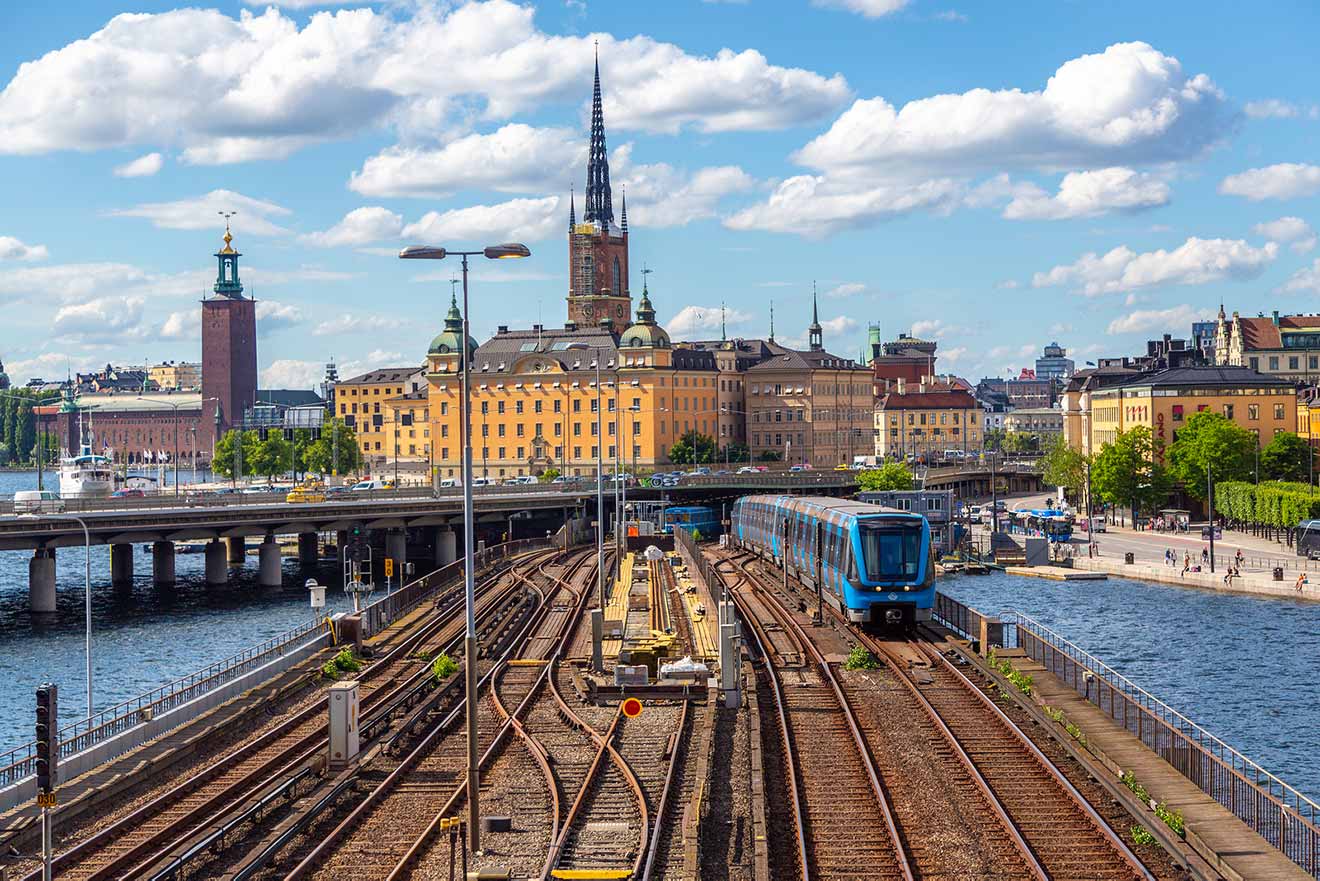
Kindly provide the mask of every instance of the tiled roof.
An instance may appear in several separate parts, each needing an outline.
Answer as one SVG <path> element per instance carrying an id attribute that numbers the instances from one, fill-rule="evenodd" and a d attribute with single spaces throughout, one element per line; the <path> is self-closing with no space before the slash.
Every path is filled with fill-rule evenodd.
<path id="1" fill-rule="evenodd" d="M 415 366 L 409 367 L 394 367 L 384 368 L 368 372 L 339 382 L 346 385 L 391 382 L 401 382 L 418 373 L 422 368 Z"/>
<path id="2" fill-rule="evenodd" d="M 1207 366 L 1174 368 L 1141 376 L 1123 384 L 1126 387 L 1147 387 L 1234 386 L 1260 387 L 1265 386 L 1290 387 L 1294 382 L 1284 378 L 1265 375 L 1244 366 Z"/>
<path id="3" fill-rule="evenodd" d="M 519 360 L 534 354 L 555 362 L 566 372 L 595 372 L 594 361 L 598 352 L 602 358 L 601 369 L 605 372 L 619 367 L 618 339 L 610 330 L 599 327 L 584 327 L 575 329 L 559 329 L 538 331 L 534 329 L 507 331 L 498 334 L 479 346 L 472 359 L 473 376 L 510 373 Z M 686 370 L 716 370 L 712 352 L 677 347 L 672 350 L 672 368 Z"/>
<path id="4" fill-rule="evenodd" d="M 855 361 L 825 351 L 797 350 L 784 348 L 772 343 L 779 351 L 771 357 L 751 367 L 747 372 L 802 369 L 829 369 L 865 371 L 870 374 L 870 368 Z"/>
<path id="5" fill-rule="evenodd" d="M 1243 341 L 1244 349 L 1282 349 L 1281 331 L 1301 330 L 1320 331 L 1320 316 L 1308 315 L 1295 315 L 1293 316 L 1279 316 L 1277 326 L 1273 317 L 1239 317 Z"/>
<path id="6" fill-rule="evenodd" d="M 879 409 L 973 409 L 979 407 L 972 395 L 966 392 L 953 390 L 935 391 L 913 391 L 900 394 L 897 390 L 892 390 L 881 399 Z"/>

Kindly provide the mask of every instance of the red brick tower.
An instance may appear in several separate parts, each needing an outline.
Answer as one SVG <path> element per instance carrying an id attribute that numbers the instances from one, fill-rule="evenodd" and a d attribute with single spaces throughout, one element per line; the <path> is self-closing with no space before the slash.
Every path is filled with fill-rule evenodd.
<path id="1" fill-rule="evenodd" d="M 568 296 L 568 318 L 583 327 L 597 325 L 608 317 L 615 333 L 621 333 L 631 322 L 631 299 L 628 278 L 628 227 L 626 209 L 626 195 L 622 206 L 621 225 L 615 225 L 603 120 L 599 66 L 597 61 L 595 74 L 585 211 L 582 224 L 576 222 L 575 205 L 571 196 L 569 227 L 570 288 Z"/>
<path id="2" fill-rule="evenodd" d="M 202 393 L 204 400 L 202 411 L 207 416 L 208 428 L 214 425 L 218 407 L 220 432 L 236 426 L 255 402 L 257 386 L 256 326 L 255 300 L 243 297 L 243 289 L 239 276 L 238 258 L 242 255 L 232 248 L 232 237 L 227 223 L 223 249 L 215 255 L 218 260 L 218 273 L 213 296 L 202 300 Z"/>

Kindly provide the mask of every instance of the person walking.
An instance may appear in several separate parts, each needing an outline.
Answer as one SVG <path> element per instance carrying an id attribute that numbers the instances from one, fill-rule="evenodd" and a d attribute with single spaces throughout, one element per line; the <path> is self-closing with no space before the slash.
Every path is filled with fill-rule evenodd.
<path id="1" fill-rule="evenodd" d="M 1298 592 L 1302 592 L 1304 587 L 1309 584 L 1307 574 L 1304 572 L 1299 575 L 1295 585 Z"/>
<path id="2" fill-rule="evenodd" d="M 1208 550 L 1204 545 L 1201 554 L 1201 560 L 1202 564 L 1208 564 L 1209 558 Z"/>

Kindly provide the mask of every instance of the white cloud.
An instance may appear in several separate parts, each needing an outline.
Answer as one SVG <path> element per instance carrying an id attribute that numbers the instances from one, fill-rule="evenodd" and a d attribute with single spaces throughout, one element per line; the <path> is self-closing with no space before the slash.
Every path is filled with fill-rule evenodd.
<path id="1" fill-rule="evenodd" d="M 1126 333 L 1149 332 L 1159 333 L 1166 332 L 1180 333 L 1193 322 L 1204 319 L 1208 315 L 1205 311 L 1185 304 L 1161 310 L 1137 310 L 1110 322 L 1107 329 L 1108 334 L 1113 335 Z"/>
<path id="2" fill-rule="evenodd" d="M 42 303 L 82 301 L 112 294 L 156 297 L 198 294 L 208 290 L 214 276 L 212 271 L 200 270 L 168 275 L 151 272 L 129 264 L 109 263 L 84 263 L 80 264 L 62 264 L 11 270 L 0 274 L 0 296 L 11 295 L 20 298 L 39 299 Z"/>
<path id="3" fill-rule="evenodd" d="M 191 230 L 223 229 L 224 220 L 219 216 L 221 212 L 236 211 L 238 216 L 232 221 L 236 233 L 268 236 L 285 234 L 289 231 L 273 223 L 271 217 L 282 217 L 291 214 L 290 210 L 272 202 L 256 199 L 233 191 L 218 189 L 199 197 L 169 202 L 140 204 L 131 208 L 109 211 L 110 216 L 142 218 L 149 219 L 157 228 Z"/>
<path id="4" fill-rule="evenodd" d="M 16 238 L 7 236 L 0 236 L 0 260 L 11 260 L 34 261 L 46 259 L 48 255 L 48 249 L 43 245 L 28 245 Z"/>
<path id="5" fill-rule="evenodd" d="M 361 2 L 361 0 L 242 0 L 247 5 L 257 7 L 266 7 L 273 6 L 291 9 L 304 9 L 320 7 L 344 5 Z"/>
<path id="6" fill-rule="evenodd" d="M 152 152 L 117 167 L 113 169 L 113 174 L 118 177 L 129 178 L 152 176 L 158 173 L 163 166 L 163 158 L 160 152 Z"/>
<path id="7" fill-rule="evenodd" d="M 403 133 L 440 130 L 478 118 L 500 120 L 556 102 L 582 103 L 591 79 L 594 40 L 599 40 L 606 90 L 606 117 L 612 127 L 674 132 L 687 127 L 709 132 L 780 128 L 821 118 L 850 96 L 845 78 L 774 65 L 755 49 L 698 56 L 643 35 L 620 41 L 608 34 L 561 36 L 544 33 L 533 24 L 535 9 L 505 0 L 457 4 L 403 3 L 381 12 L 368 7 L 313 14 L 304 25 L 273 7 L 232 17 L 216 10 L 180 9 L 157 14 L 120 13 L 95 33 L 22 64 L 0 96 L 0 152 L 35 154 L 65 149 L 92 150 L 142 145 L 179 149 L 184 162 L 212 164 L 284 157 L 301 148 L 388 125 Z"/>
<path id="8" fill-rule="evenodd" d="M 1247 116 L 1258 119 L 1273 118 L 1294 118 L 1305 116 L 1313 119 L 1320 118 L 1320 106 L 1314 105 L 1304 106 L 1278 99 L 1266 99 L 1258 101 L 1249 102 L 1245 105 L 1244 109 Z"/>
<path id="9" fill-rule="evenodd" d="M 1270 199 L 1288 199 L 1313 195 L 1320 191 L 1320 166 L 1295 163 L 1281 163 L 1270 166 L 1250 169 L 1244 172 L 1226 177 L 1219 185 L 1219 193 L 1239 196 L 1255 201 Z"/>
<path id="10" fill-rule="evenodd" d="M 1270 240 L 1291 244 L 1291 248 L 1298 253 L 1307 253 L 1317 245 L 1317 236 L 1315 230 L 1304 220 L 1295 216 L 1286 216 L 1276 220 L 1259 224 L 1253 227 L 1253 232 L 1257 235 Z"/>
<path id="11" fill-rule="evenodd" d="M 256 307 L 256 317 L 262 333 L 267 333 L 299 324 L 303 318 L 302 310 L 297 305 L 270 300 L 259 300 Z"/>
<path id="12" fill-rule="evenodd" d="M 296 269 L 282 270 L 269 270 L 259 267 L 250 267 L 243 271 L 243 279 L 248 285 L 250 295 L 254 295 L 257 286 L 274 285 L 302 282 L 338 282 L 351 280 L 358 277 L 356 273 L 325 269 L 315 265 L 304 265 Z"/>
<path id="13" fill-rule="evenodd" d="M 1015 220 L 1052 220 L 1099 216 L 1114 211 L 1133 212 L 1168 204 L 1171 191 L 1166 183 L 1152 176 L 1120 166 L 1090 171 L 1068 173 L 1063 179 L 1057 194 L 1052 196 L 1035 186 L 1015 197 L 1004 209 L 1003 217 Z"/>
<path id="14" fill-rule="evenodd" d="M 909 4 L 910 0 L 812 0 L 812 4 L 819 7 L 839 9 L 856 13 L 868 18 L 879 18 L 892 14 L 901 10 Z"/>
<path id="15" fill-rule="evenodd" d="M 663 324 L 673 338 L 678 339 L 716 334 L 721 330 L 721 306 L 711 306 L 687 305 L 681 308 L 674 317 Z M 723 312 L 723 320 L 726 327 L 744 324 L 753 318 L 751 314 L 726 307 Z"/>
<path id="16" fill-rule="evenodd" d="M 858 322 L 854 319 L 848 316 L 838 316 L 821 322 L 822 329 L 825 335 L 840 335 L 855 330 L 858 326 Z"/>
<path id="17" fill-rule="evenodd" d="M 1039 91 L 981 89 L 914 100 L 897 110 L 883 98 L 859 99 L 825 132 L 800 150 L 796 158 L 806 166 L 836 172 L 898 174 L 901 167 L 939 170 L 1005 167 L 1053 168 L 1159 162 L 1185 159 L 1198 155 L 1229 132 L 1230 122 L 1222 92 L 1204 75 L 1186 77 L 1178 60 L 1140 42 L 1113 44 L 1102 53 L 1082 56 L 1065 62 Z"/>
<path id="18" fill-rule="evenodd" d="M 1055 266 L 1047 272 L 1035 273 L 1032 287 L 1073 285 L 1087 295 L 1120 292 L 1159 286 L 1192 285 L 1227 280 L 1243 281 L 1257 278 L 1277 256 L 1279 246 L 1272 241 L 1258 248 L 1242 240 L 1202 239 L 1192 237 L 1176 249 L 1137 253 L 1122 245 L 1101 256 L 1089 251 L 1072 264 Z"/>
<path id="19" fill-rule="evenodd" d="M 200 340 L 201 322 L 199 307 L 184 310 L 173 312 L 168 315 L 159 332 L 160 337 L 167 339 L 188 340 Z"/>
<path id="20" fill-rule="evenodd" d="M 867 286 L 862 283 L 849 282 L 839 284 L 833 288 L 825 292 L 824 297 L 834 299 L 840 299 L 847 298 L 859 295 L 863 293 L 867 290 Z"/>
<path id="21" fill-rule="evenodd" d="M 1075 330 L 1072 324 L 1061 322 L 1050 325 L 1049 332 L 1053 335 L 1060 335 L 1072 333 Z"/>
<path id="22" fill-rule="evenodd" d="M 950 336 L 962 336 L 970 332 L 967 328 L 955 325 L 951 325 L 941 319 L 920 320 L 913 324 L 910 331 L 911 336 L 923 339 L 939 339 Z"/>
<path id="23" fill-rule="evenodd" d="M 1283 292 L 1303 292 L 1320 293 L 1320 259 L 1316 259 L 1309 267 L 1298 270 L 1288 279 L 1280 289 Z"/>
<path id="24" fill-rule="evenodd" d="M 101 343 L 120 343 L 149 337 L 149 329 L 143 325 L 145 298 L 133 296 L 106 296 L 64 306 L 57 311 L 53 323 L 53 335 L 64 342 Z"/>
<path id="25" fill-rule="evenodd" d="M 968 347 L 958 346 L 939 351 L 939 360 L 948 363 L 959 363 L 965 360 L 969 351 Z"/>
<path id="26" fill-rule="evenodd" d="M 16 384 L 24 384 L 27 380 L 38 377 L 51 381 L 62 380 L 68 374 L 80 371 L 87 371 L 96 366 L 104 364 L 99 354 L 90 354 L 84 350 L 74 352 L 44 352 L 29 358 L 17 358 L 5 361 L 6 370 Z"/>
<path id="27" fill-rule="evenodd" d="M 352 173 L 349 188 L 368 197 L 442 197 L 461 190 L 483 189 L 512 193 L 542 193 L 548 190 L 565 189 L 575 170 L 586 165 L 586 140 L 580 132 L 564 128 L 540 128 L 517 123 L 507 125 L 490 134 L 468 134 L 435 149 L 394 146 L 368 158 L 360 171 Z"/>
<path id="28" fill-rule="evenodd" d="M 292 359 L 277 359 L 260 372 L 261 387 L 268 388 L 307 389 L 316 387 L 323 379 L 325 367 L 324 361 L 307 361 Z M 341 370 L 341 375 L 348 375 Z"/>
<path id="29" fill-rule="evenodd" d="M 719 202 L 728 195 L 749 190 L 755 186 L 755 181 L 738 166 L 705 167 L 690 174 L 664 163 L 631 165 L 630 150 L 624 149 L 615 154 L 619 171 L 613 178 L 617 193 L 627 193 L 630 222 L 649 229 L 682 226 L 696 220 L 714 216 Z"/>
<path id="30" fill-rule="evenodd" d="M 401 234 L 404 239 L 434 242 L 456 241 L 482 243 L 505 241 L 535 242 L 563 231 L 567 213 L 560 208 L 560 197 L 551 196 L 538 199 L 516 199 L 492 205 L 478 205 L 441 212 L 431 211 L 403 229 Z"/>
<path id="31" fill-rule="evenodd" d="M 947 209 L 956 204 L 961 192 L 961 185 L 951 180 L 933 180 L 912 184 L 898 182 L 860 188 L 822 176 L 803 175 L 789 178 L 779 185 L 766 202 L 751 206 L 726 218 L 723 225 L 736 230 L 759 230 L 794 233 L 810 238 L 819 238 L 840 230 L 864 226 L 910 214 L 917 211 Z"/>
<path id="32" fill-rule="evenodd" d="M 374 333 L 395 330 L 402 326 L 404 322 L 400 319 L 377 315 L 356 315 L 349 313 L 342 313 L 334 318 L 319 322 L 312 331 L 313 336 L 321 336 L 354 333 Z"/>
<path id="33" fill-rule="evenodd" d="M 359 246 L 386 239 L 397 239 L 403 228 L 403 217 L 383 207 L 371 206 L 353 209 L 343 219 L 328 230 L 300 235 L 299 240 L 307 244 L 318 247 L 335 248 Z"/>

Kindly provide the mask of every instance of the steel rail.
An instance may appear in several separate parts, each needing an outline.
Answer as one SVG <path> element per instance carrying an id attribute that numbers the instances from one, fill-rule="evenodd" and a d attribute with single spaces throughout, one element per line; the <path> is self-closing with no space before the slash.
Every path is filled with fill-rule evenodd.
<path id="1" fill-rule="evenodd" d="M 654 863 L 659 847 L 660 831 L 669 808 L 669 803 L 678 764 L 678 757 L 685 741 L 683 734 L 688 724 L 690 713 L 688 700 L 681 703 L 680 717 L 677 730 L 670 740 L 670 757 L 662 790 L 657 804 L 655 821 L 650 838 L 650 845 L 645 856 L 644 866 L 641 876 L 641 881 L 651 881 Z"/>
<path id="2" fill-rule="evenodd" d="M 834 695 L 847 723 L 855 747 L 864 768 L 891 841 L 899 870 L 905 881 L 916 881 L 909 857 L 899 834 L 891 802 L 880 778 L 851 702 L 840 685 L 829 664 L 802 627 L 772 593 L 763 587 L 758 577 L 744 568 L 751 579 L 750 584 L 764 599 L 766 607 L 782 626 L 796 633 L 799 641 L 811 656 Z"/>

